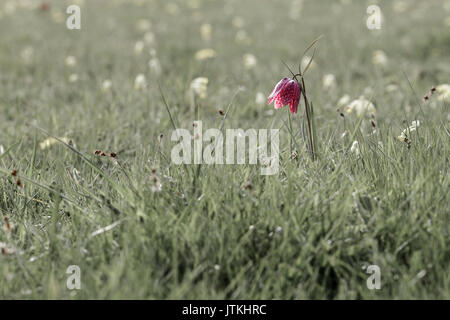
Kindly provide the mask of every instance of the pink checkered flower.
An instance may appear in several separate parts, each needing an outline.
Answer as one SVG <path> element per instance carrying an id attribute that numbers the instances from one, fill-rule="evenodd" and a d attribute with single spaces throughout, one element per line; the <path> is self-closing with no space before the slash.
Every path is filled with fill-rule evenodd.
<path id="1" fill-rule="evenodd" d="M 274 106 L 277 110 L 286 105 L 289 105 L 291 113 L 296 113 L 297 111 L 301 95 L 301 91 L 300 84 L 296 80 L 287 78 L 283 78 L 283 79 L 279 81 L 268 98 L 268 103 L 270 104 L 274 101 Z"/>

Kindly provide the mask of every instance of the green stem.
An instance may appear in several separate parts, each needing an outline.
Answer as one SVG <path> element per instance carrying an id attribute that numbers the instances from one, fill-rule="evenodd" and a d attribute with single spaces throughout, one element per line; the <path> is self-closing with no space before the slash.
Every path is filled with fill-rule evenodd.
<path id="1" fill-rule="evenodd" d="M 314 148 L 312 138 L 311 121 L 309 111 L 309 105 L 308 100 L 306 95 L 306 91 L 305 86 L 304 79 L 302 76 L 302 91 L 305 104 L 305 108 L 308 126 L 309 143 L 312 157 L 313 162 L 315 159 Z"/>

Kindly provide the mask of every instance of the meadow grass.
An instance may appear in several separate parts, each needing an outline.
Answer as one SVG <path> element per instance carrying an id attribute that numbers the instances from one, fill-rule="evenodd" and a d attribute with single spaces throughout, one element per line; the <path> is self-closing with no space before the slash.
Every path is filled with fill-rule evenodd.
<path id="1" fill-rule="evenodd" d="M 305 1 L 298 17 L 290 16 L 293 1 L 78 1 L 82 10 L 82 30 L 72 31 L 65 27 L 65 9 L 72 1 L 47 1 L 49 8 L 29 8 L 27 1 L 0 1 L 0 145 L 4 147 L 0 160 L 0 245 L 0 299 L 413 299 L 450 299 L 449 180 L 449 101 L 437 99 L 436 93 L 424 104 L 421 98 L 434 86 L 448 82 L 450 41 L 449 4 L 444 1 L 377 1 L 385 15 L 381 31 L 366 29 L 366 1 Z M 173 125 L 191 130 L 193 120 L 202 120 L 205 128 L 280 128 L 280 169 L 278 175 L 261 176 L 259 165 L 174 165 L 171 161 Z M 296 69 L 302 52 L 319 35 L 313 64 L 305 76 L 308 97 L 314 104 L 317 160 L 312 162 L 301 134 L 305 118 L 303 100 L 292 120 L 295 157 L 291 156 L 288 112 L 254 102 L 257 91 L 267 96 L 277 81 L 290 73 L 281 61 Z M 338 110 L 338 100 L 347 93 L 353 100 L 363 95 L 376 105 L 375 133 L 368 117 Z M 195 109 L 191 109 L 190 84 L 195 77 L 209 78 L 206 98 L 195 98 Z M 379 265 L 381 272 L 381 290 L 368 290 L 366 266 Z M 75 264 L 81 269 L 81 290 L 67 290 L 67 267 Z M 422 125 L 409 135 L 410 147 L 396 137 L 416 119 Z M 211 47 L 218 54 L 215 58 L 199 61 L 194 58 L 196 51 Z M 326 74 L 335 74 L 337 86 L 324 90 L 321 78 Z M 134 89 L 137 74 L 144 74 L 149 85 L 143 90 Z M 385 51 L 387 63 L 372 63 L 375 50 Z M 246 68 L 242 57 L 250 53 L 257 58 L 256 66 Z M 210 40 L 200 34 L 201 25 L 207 23 L 212 27 Z M 143 52 L 136 54 L 135 45 L 148 32 Z M 161 74 L 147 64 L 156 57 L 161 65 Z M 116 158 L 94 155 L 94 150 L 117 153 Z M 76 57 L 76 66 L 65 65 L 67 56 Z M 353 141 L 359 141 L 359 154 L 351 151 Z M 101 89 L 105 79 L 111 79 L 111 89 Z M 152 25 L 147 29 L 142 19 L 148 19 Z M 218 110 L 228 111 L 225 120 Z"/>

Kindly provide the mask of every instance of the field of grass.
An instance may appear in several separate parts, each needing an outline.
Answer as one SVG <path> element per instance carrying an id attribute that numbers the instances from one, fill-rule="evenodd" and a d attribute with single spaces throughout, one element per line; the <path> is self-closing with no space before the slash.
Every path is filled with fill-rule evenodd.
<path id="1" fill-rule="evenodd" d="M 448 88 L 450 69 L 450 1 L 354 1 L 190 0 L 186 1 L 140 0 L 38 1 L 0 0 L 0 299 L 421 299 L 450 299 L 449 175 L 450 93 Z M 205 128 L 280 129 L 280 170 L 276 175 L 262 176 L 259 165 L 175 165 L 171 160 L 173 122 L 178 127 L 193 131 L 192 122 L 201 119 Z M 283 62 L 296 71 L 302 54 L 311 42 L 322 35 L 315 48 L 314 60 L 304 77 L 309 99 L 314 103 L 317 160 L 312 162 L 304 137 L 305 115 L 303 99 L 289 131 L 287 106 L 277 111 L 265 100 L 280 78 L 291 75 Z M 380 30 L 369 30 L 366 25 L 368 5 L 378 4 L 384 16 Z M 81 9 L 81 30 L 66 29 L 66 7 L 77 3 Z M 361 95 L 373 103 L 376 113 L 359 115 L 347 106 Z M 370 265 L 380 266 L 381 290 L 368 290 L 366 269 Z M 66 284 L 70 264 L 80 267 L 81 290 L 69 290 Z M 209 79 L 203 96 L 192 93 L 191 82 L 200 76 Z M 397 137 L 417 119 L 421 126 L 408 134 L 408 144 Z M 94 155 L 94 150 L 116 153 L 116 157 Z M 421 101 L 434 85 L 439 88 L 427 101 Z"/>

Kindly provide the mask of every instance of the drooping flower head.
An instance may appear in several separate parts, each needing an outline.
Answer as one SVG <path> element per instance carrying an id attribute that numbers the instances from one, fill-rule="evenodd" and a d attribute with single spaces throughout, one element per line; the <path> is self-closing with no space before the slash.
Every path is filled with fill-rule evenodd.
<path id="1" fill-rule="evenodd" d="M 277 110 L 286 105 L 289 105 L 291 113 L 296 113 L 297 111 L 301 95 L 301 91 L 300 84 L 296 80 L 287 78 L 283 78 L 283 79 L 279 81 L 268 98 L 268 103 L 270 104 L 274 101 L 274 106 Z"/>

